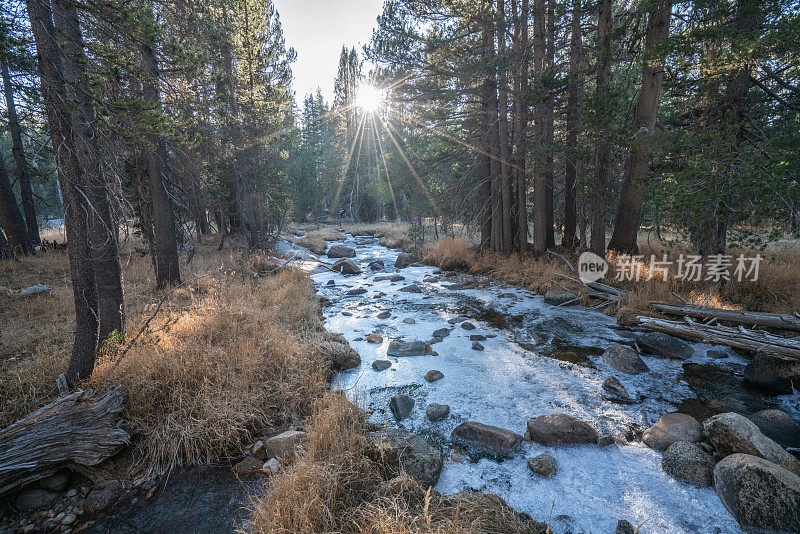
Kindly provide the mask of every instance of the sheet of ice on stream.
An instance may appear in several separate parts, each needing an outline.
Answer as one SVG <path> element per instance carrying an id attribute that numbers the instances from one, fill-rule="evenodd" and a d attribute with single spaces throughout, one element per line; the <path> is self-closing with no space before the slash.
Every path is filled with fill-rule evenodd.
<path id="1" fill-rule="evenodd" d="M 643 357 L 652 371 L 634 376 L 616 372 L 599 356 L 589 356 L 580 365 L 541 354 L 520 339 L 530 335 L 535 347 L 547 342 L 549 328 L 556 340 L 567 338 L 571 346 L 602 349 L 612 342 L 630 343 L 631 332 L 620 330 L 613 318 L 582 308 L 557 308 L 544 304 L 542 297 L 523 290 L 490 284 L 484 289 L 448 290 L 449 281 L 421 282 L 435 270 L 429 267 L 409 267 L 399 272 L 406 278 L 401 282 L 373 281 L 376 275 L 392 274 L 397 252 L 381 247 L 372 239 L 351 237 L 344 244 L 355 247 L 363 273 L 353 277 L 325 271 L 312 276 L 321 293 L 333 303 L 325 309 L 327 329 L 343 334 L 362 358 L 362 366 L 338 375 L 334 387 L 341 388 L 365 409 L 374 423 L 397 425 L 388 409 L 389 398 L 402 391 L 417 401 L 411 416 L 398 425 L 414 431 L 426 431 L 447 438 L 454 427 L 462 421 L 473 420 L 525 433 L 527 418 L 562 411 L 586 421 L 603 434 L 623 434 L 636 425 L 646 428 L 662 414 L 676 410 L 672 404 L 695 395 L 681 378 L 683 361 Z M 661 455 L 637 441 L 627 445 L 548 447 L 524 442 L 513 458 L 501 462 L 485 459 L 476 462 L 447 460 L 436 489 L 449 494 L 468 487 L 493 492 L 505 498 L 515 509 L 529 513 L 538 520 L 547 520 L 553 505 L 553 526 L 556 532 L 613 533 L 618 519 L 626 519 L 635 524 L 649 518 L 641 533 L 721 533 L 742 532 L 712 489 L 692 487 L 675 481 L 660 469 Z M 392 368 L 379 373 L 371 368 L 372 361 L 384 359 L 391 339 L 431 341 L 434 329 L 452 328 L 450 335 L 432 346 L 437 355 L 391 358 Z M 601 382 L 611 374 L 618 378 L 633 397 L 644 396 L 642 403 L 626 405 L 603 400 Z M 526 465 L 526 458 L 547 451 L 558 460 L 558 473 L 551 479 L 534 478 Z M 742 367 L 741 357 L 713 360 L 704 355 L 709 346 L 696 343 L 692 362 Z M 451 406 L 451 416 L 434 424 L 425 418 L 425 405 L 434 402 Z M 495 317 L 515 317 L 511 328 L 499 329 L 480 319 L 481 306 Z M 469 331 L 446 320 L 463 315 L 477 327 Z M 469 335 L 487 335 L 483 351 L 473 350 Z M 423 377 L 432 368 L 443 372 L 444 379 L 428 384 Z M 387 269 L 375 272 L 366 265 L 377 258 L 383 260 Z M 364 338 L 373 332 L 383 335 L 383 344 L 368 344 Z M 413 282 L 423 288 L 422 294 L 398 291 Z M 360 286 L 368 293 L 348 297 L 345 292 Z M 382 311 L 391 311 L 391 317 L 382 321 L 375 316 Z M 414 318 L 414 325 L 402 322 Z"/>

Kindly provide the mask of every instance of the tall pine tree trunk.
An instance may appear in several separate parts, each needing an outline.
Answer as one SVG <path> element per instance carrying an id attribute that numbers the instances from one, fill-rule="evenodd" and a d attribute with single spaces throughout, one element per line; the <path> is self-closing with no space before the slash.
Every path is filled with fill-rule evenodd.
<path id="1" fill-rule="evenodd" d="M 100 152 L 93 100 L 88 84 L 88 62 L 85 52 L 78 14 L 71 0 L 53 0 L 54 23 L 57 37 L 65 45 L 62 65 L 67 99 L 71 103 L 73 140 L 85 193 L 91 205 L 89 213 L 91 246 L 98 300 L 99 326 L 99 340 L 103 341 L 113 332 L 124 333 L 124 302 L 121 271 L 117 246 L 117 230 L 111 214 L 105 181 L 100 162 Z"/>
<path id="2" fill-rule="evenodd" d="M 663 56 L 657 49 L 668 36 L 672 4 L 670 0 L 663 1 L 649 12 L 646 33 L 641 85 L 632 123 L 633 137 L 628 158 L 626 162 L 613 233 L 608 248 L 621 253 L 638 254 L 637 236 L 641 220 L 642 206 L 642 183 L 648 171 L 650 159 L 650 138 L 656 126 L 658 100 L 664 73 L 664 65 Z"/>
<path id="3" fill-rule="evenodd" d="M 528 29 L 529 11 L 529 0 L 522 0 L 518 17 L 516 9 L 516 1 L 512 0 L 513 16 L 515 20 L 515 45 L 516 51 L 515 58 L 517 65 L 515 85 L 514 113 L 516 118 L 515 147 L 516 186 L 517 208 L 517 245 L 520 253 L 525 253 L 528 245 L 526 160 L 527 144 L 526 132 L 528 121 L 527 87 L 528 83 L 529 55 Z"/>
<path id="4" fill-rule="evenodd" d="M 611 59 L 611 44 L 612 4 L 611 0 L 599 0 L 599 10 L 597 40 L 597 62 L 596 89 L 597 96 L 595 100 L 598 132 L 595 154 L 595 181 L 592 193 L 592 209 L 590 250 L 601 257 L 605 257 L 605 249 L 607 197 L 607 187 L 610 171 L 610 156 L 611 134 L 607 109 L 610 103 L 610 87 L 609 74 Z"/>
<path id="5" fill-rule="evenodd" d="M 485 22 L 485 34 L 484 38 L 487 74 L 486 79 L 486 89 L 488 100 L 486 123 L 488 133 L 490 161 L 489 160 L 491 192 L 491 250 L 496 253 L 501 252 L 501 245 L 503 238 L 502 199 L 502 181 L 500 159 L 500 138 L 498 124 L 497 70 L 495 48 L 494 9 L 490 1 L 489 9 Z"/>
<path id="6" fill-rule="evenodd" d="M 565 124 L 566 132 L 565 173 L 564 228 L 561 245 L 570 248 L 578 247 L 577 226 L 577 207 L 576 196 L 578 135 L 581 129 L 580 108 L 583 95 L 584 72 L 582 62 L 581 9 L 581 0 L 573 0 L 569 57 L 569 71 L 567 85 L 567 96 Z"/>
<path id="7" fill-rule="evenodd" d="M 547 249 L 547 190 L 545 144 L 546 130 L 546 102 L 544 96 L 543 80 L 545 59 L 545 0 L 534 0 L 533 7 L 533 54 L 534 90 L 535 94 L 534 113 L 535 162 L 534 169 L 534 252 L 537 256 L 545 253 Z"/>
<path id="8" fill-rule="evenodd" d="M 544 126 L 544 152 L 546 190 L 546 241 L 548 249 L 555 245 L 554 226 L 554 113 L 555 101 L 552 89 L 548 85 L 546 96 Z M 546 32 L 545 71 L 549 80 L 554 73 L 555 63 L 555 0 L 547 0 Z"/>
<path id="9" fill-rule="evenodd" d="M 153 234 L 153 251 L 155 255 L 155 266 L 158 289 L 180 284 L 180 272 L 177 249 L 177 238 L 173 205 L 168 193 L 167 162 L 167 153 L 164 141 L 159 134 L 153 133 L 148 140 L 151 146 L 147 149 L 149 188 L 152 214 Z M 161 108 L 158 66 L 155 50 L 155 33 L 149 40 L 141 45 L 141 53 L 145 74 L 143 79 L 142 90 L 144 99 L 159 111 Z"/>
<path id="10" fill-rule="evenodd" d="M 36 215 L 32 188 L 30 178 L 31 178 L 24 151 L 21 128 L 16 110 L 16 105 L 5 52 L 3 49 L 0 53 L 0 69 L 2 76 L 8 119 L 8 123 L 12 141 L 12 150 L 19 177 L 19 182 L 22 205 L 27 227 L 27 232 L 34 246 L 41 244 L 38 228 L 38 223 Z"/>
<path id="11" fill-rule="evenodd" d="M 22 214 L 18 206 L 2 153 L 0 153 L 0 224 L 7 235 L 8 243 L 16 254 L 30 254 L 34 252 L 33 244 L 28 234 Z"/>
<path id="12" fill-rule="evenodd" d="M 499 121 L 499 148 L 501 177 L 502 229 L 502 238 L 500 250 L 503 254 L 511 254 L 513 241 L 513 230 L 512 201 L 513 193 L 510 161 L 511 157 L 509 133 L 508 108 L 508 82 L 506 48 L 506 37 L 505 0 L 497 0 L 497 25 L 498 69 L 499 99 L 498 103 Z"/>
<path id="13" fill-rule="evenodd" d="M 62 98 L 65 93 L 65 85 L 62 70 L 62 56 L 55 34 L 50 6 L 48 0 L 25 0 L 36 45 L 39 75 L 57 169 L 65 211 L 65 224 L 68 241 L 68 251 L 76 319 L 74 343 L 66 379 L 72 385 L 90 376 L 94 366 L 99 329 L 94 271 L 90 253 L 88 221 L 85 216 L 91 209 L 88 200 L 81 192 L 81 177 L 73 145 L 70 114 L 63 104 Z"/>

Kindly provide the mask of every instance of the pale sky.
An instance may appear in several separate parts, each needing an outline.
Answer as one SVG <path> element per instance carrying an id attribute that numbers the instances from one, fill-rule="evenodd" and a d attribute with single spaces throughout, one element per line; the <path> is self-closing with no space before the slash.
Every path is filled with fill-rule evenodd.
<path id="1" fill-rule="evenodd" d="M 337 73 L 339 56 L 343 44 L 349 48 L 355 45 L 360 54 L 362 45 L 367 44 L 371 38 L 372 30 L 377 24 L 376 20 L 382 10 L 383 0 L 272 0 L 280 16 L 287 46 L 295 48 L 297 52 L 297 60 L 292 66 L 297 103 L 301 105 L 305 94 L 316 91 L 319 86 L 328 102 L 332 97 L 334 80 Z"/>

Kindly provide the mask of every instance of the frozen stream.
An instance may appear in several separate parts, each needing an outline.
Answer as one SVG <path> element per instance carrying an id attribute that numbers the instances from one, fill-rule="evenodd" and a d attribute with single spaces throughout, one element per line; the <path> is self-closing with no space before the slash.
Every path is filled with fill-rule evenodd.
<path id="1" fill-rule="evenodd" d="M 674 480 L 661 470 L 661 454 L 642 445 L 639 435 L 661 415 L 679 407 L 701 419 L 709 415 L 705 410 L 754 412 L 782 401 L 752 394 L 738 395 L 741 386 L 727 387 L 724 379 L 690 381 L 683 367 L 688 362 L 643 356 L 651 371 L 635 376 L 614 371 L 599 355 L 610 342 L 630 344 L 635 333 L 618 326 L 613 318 L 579 307 L 558 308 L 544 304 L 541 295 L 453 273 L 434 274 L 434 267 L 412 266 L 398 271 L 393 265 L 398 252 L 378 245 L 375 239 L 361 235 L 339 243 L 354 248 L 363 274 L 347 275 L 316 269 L 312 277 L 320 293 L 332 302 L 325 310 L 327 329 L 343 334 L 362 359 L 360 367 L 339 374 L 334 384 L 365 409 L 373 422 L 397 426 L 387 405 L 391 396 L 406 392 L 417 401 L 411 415 L 399 425 L 415 432 L 428 432 L 445 447 L 445 465 L 436 489 L 449 494 L 468 487 L 497 493 L 516 509 L 545 522 L 552 512 L 552 527 L 558 533 L 613 533 L 618 519 L 626 519 L 634 525 L 649 518 L 641 533 L 732 533 L 741 531 L 712 488 L 699 489 Z M 509 429 L 524 435 L 528 418 L 561 411 L 586 421 L 602 434 L 617 436 L 617 443 L 601 448 L 595 445 L 548 447 L 525 441 L 510 460 L 471 460 L 465 455 L 451 454 L 446 439 L 460 422 L 472 420 Z M 386 356 L 391 339 L 431 341 L 433 331 L 445 327 L 453 328 L 449 336 L 432 346 L 435 355 L 398 358 Z M 707 345 L 696 344 L 691 364 L 713 365 L 717 373 L 735 378 L 746 361 L 733 354 L 721 360 L 706 357 Z M 600 384 L 612 374 L 620 380 L 633 398 L 643 398 L 636 404 L 618 404 L 605 399 Z M 550 480 L 533 475 L 526 465 L 527 457 L 548 452 L 558 461 L 558 471 Z M 452 413 L 443 421 L 432 424 L 424 414 L 428 403 L 449 404 Z M 422 377 L 432 368 L 441 371 L 445 378 L 430 384 Z M 483 351 L 473 350 L 470 335 L 486 335 Z M 375 371 L 371 365 L 376 359 L 390 359 L 392 367 L 384 371 Z M 400 273 L 404 281 L 374 281 L 375 277 Z M 373 332 L 383 336 L 383 344 L 369 344 L 364 338 Z M 380 259 L 387 265 L 383 270 L 370 270 L 369 262 Z M 422 293 L 399 291 L 408 284 L 418 284 Z M 466 319 L 477 327 L 469 332 L 459 326 Z M 367 290 L 361 295 L 347 295 L 347 291 L 358 288 Z M 384 310 L 392 313 L 386 320 L 375 317 Z M 478 286 L 470 289 L 450 285 L 465 283 Z M 781 406 L 791 413 L 797 407 Z"/>

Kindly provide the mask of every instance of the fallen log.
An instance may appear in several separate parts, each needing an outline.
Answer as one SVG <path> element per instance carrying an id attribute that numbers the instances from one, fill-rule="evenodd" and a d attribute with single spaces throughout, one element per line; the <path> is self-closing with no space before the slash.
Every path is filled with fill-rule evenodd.
<path id="1" fill-rule="evenodd" d="M 130 436 L 121 426 L 125 395 L 118 386 L 100 394 L 91 390 L 79 391 L 60 398 L 0 431 L 0 496 L 49 475 L 64 467 L 83 472 L 114 455 L 130 442 Z"/>
<path id="2" fill-rule="evenodd" d="M 732 347 L 770 355 L 796 359 L 800 359 L 800 341 L 792 338 L 785 338 L 761 331 L 755 330 L 748 330 L 743 327 L 727 327 L 714 324 L 700 324 L 687 317 L 682 321 L 674 321 L 650 317 L 636 316 L 635 324 L 649 329 L 692 340 L 707 343 Z"/>
<path id="3" fill-rule="evenodd" d="M 650 305 L 657 310 L 670 315 L 688 316 L 697 318 L 712 319 L 746 325 L 800 331 L 800 318 L 795 315 L 758 312 L 753 312 L 686 305 L 674 305 L 658 302 L 651 302 Z"/>

